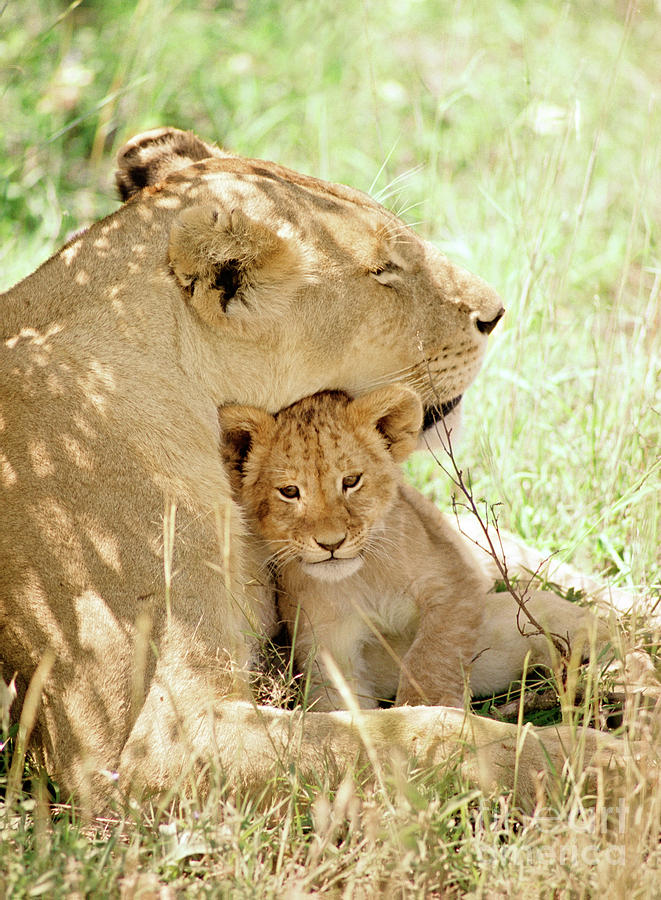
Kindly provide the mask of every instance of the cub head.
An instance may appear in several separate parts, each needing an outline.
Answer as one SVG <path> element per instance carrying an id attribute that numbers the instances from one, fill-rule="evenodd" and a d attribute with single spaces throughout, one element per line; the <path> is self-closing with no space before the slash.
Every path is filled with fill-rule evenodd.
<path id="1" fill-rule="evenodd" d="M 298 565 L 308 574 L 325 580 L 337 580 L 357 572 L 367 554 L 378 553 L 385 517 L 395 498 L 399 474 L 398 465 L 415 447 L 424 412 L 416 394 L 404 385 L 392 384 L 355 399 L 340 391 L 323 392 L 301 400 L 273 415 L 254 407 L 229 405 L 219 409 L 222 451 L 237 498 L 247 512 L 257 533 L 268 543 L 275 566 Z"/>

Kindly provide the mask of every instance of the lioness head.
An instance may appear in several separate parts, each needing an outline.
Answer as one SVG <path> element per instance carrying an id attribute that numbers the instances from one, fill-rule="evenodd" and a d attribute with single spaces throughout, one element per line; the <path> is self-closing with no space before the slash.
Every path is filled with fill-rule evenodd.
<path id="1" fill-rule="evenodd" d="M 152 234 L 166 232 L 167 276 L 174 282 L 189 317 L 201 327 L 192 342 L 184 328 L 179 344 L 188 369 L 194 365 L 220 406 L 229 399 L 274 410 L 321 389 L 343 389 L 354 395 L 391 381 L 406 381 L 423 400 L 425 428 L 455 407 L 479 370 L 489 335 L 504 311 L 499 297 L 485 282 L 457 267 L 374 200 L 357 190 L 308 177 L 269 162 L 233 157 L 180 130 L 163 129 L 135 137 L 119 154 L 118 183 L 123 196 Z"/>
<path id="2" fill-rule="evenodd" d="M 365 555 L 376 546 L 385 516 L 395 497 L 399 472 L 397 464 L 414 448 L 422 421 L 422 407 L 414 391 L 395 383 L 354 399 L 339 391 L 324 392 L 302 400 L 274 415 L 255 407 L 227 406 L 219 410 L 224 458 L 233 479 L 234 488 L 260 535 L 267 541 L 273 560 L 281 566 L 294 561 L 308 574 L 327 580 L 337 580 L 358 571 Z"/>

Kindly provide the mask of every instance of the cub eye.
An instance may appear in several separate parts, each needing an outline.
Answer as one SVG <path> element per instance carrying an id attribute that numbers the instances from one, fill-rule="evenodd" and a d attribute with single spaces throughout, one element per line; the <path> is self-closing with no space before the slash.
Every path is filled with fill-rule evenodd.
<path id="1" fill-rule="evenodd" d="M 342 481 L 342 487 L 344 491 L 358 487 L 361 481 L 362 477 L 362 473 L 351 475 L 345 476 Z"/>
<path id="2" fill-rule="evenodd" d="M 280 495 L 284 498 L 288 500 L 296 499 L 300 497 L 300 493 L 299 488 L 295 485 L 288 485 L 278 489 Z"/>

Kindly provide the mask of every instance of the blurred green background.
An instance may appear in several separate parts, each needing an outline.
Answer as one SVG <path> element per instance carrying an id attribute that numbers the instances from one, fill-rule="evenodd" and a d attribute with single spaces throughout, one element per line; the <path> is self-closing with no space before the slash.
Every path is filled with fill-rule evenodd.
<path id="1" fill-rule="evenodd" d="M 49 256 L 71 231 L 117 208 L 112 179 L 114 153 L 130 135 L 163 123 L 191 129 L 242 154 L 274 159 L 286 165 L 369 191 L 457 261 L 495 284 L 509 312 L 494 336 L 487 365 L 468 398 L 462 463 L 470 467 L 477 494 L 500 506 L 501 521 L 527 538 L 625 582 L 651 589 L 659 580 L 661 409 L 661 337 L 659 240 L 661 124 L 658 96 L 661 67 L 661 16 L 658 3 L 612 0 L 467 2 L 434 0 L 254 2 L 84 0 L 72 3 L 10 0 L 0 14 L 1 117 L 0 152 L 0 286 L 7 287 Z M 409 464 L 411 478 L 441 500 L 448 488 L 432 460 L 420 457 Z"/>

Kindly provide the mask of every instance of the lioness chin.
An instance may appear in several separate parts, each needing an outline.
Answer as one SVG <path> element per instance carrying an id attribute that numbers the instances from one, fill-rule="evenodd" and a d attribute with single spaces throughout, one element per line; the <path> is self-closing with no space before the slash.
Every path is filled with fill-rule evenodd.
<path id="1" fill-rule="evenodd" d="M 214 761 L 231 784 L 256 791 L 294 763 L 304 779 L 321 769 L 340 773 L 365 757 L 365 736 L 379 758 L 417 753 L 427 763 L 443 763 L 465 746 L 464 771 L 486 789 L 513 784 L 515 750 L 520 796 L 533 797 L 537 772 L 550 765 L 562 770 L 572 733 L 541 730 L 520 741 L 514 728 L 437 708 L 366 711 L 359 729 L 346 713 L 294 713 L 254 706 L 246 672 L 256 636 L 271 627 L 275 616 L 271 587 L 260 580 L 262 558 L 247 534 L 219 455 L 218 407 L 231 401 L 275 410 L 322 389 L 339 388 L 355 394 L 397 380 L 410 384 L 425 405 L 425 425 L 455 405 L 477 375 L 490 333 L 503 313 L 500 298 L 483 281 L 457 267 L 382 207 L 361 192 L 301 175 L 273 163 L 232 156 L 184 132 L 165 128 L 134 137 L 119 153 L 117 178 L 124 203 L 115 213 L 92 225 L 2 297 L 0 356 L 0 652 L 5 680 L 15 676 L 20 702 L 43 659 L 51 660 L 30 745 L 67 794 L 100 808 L 118 782 L 120 790 L 171 791 L 193 767 Z M 591 759 L 601 738 L 590 731 L 584 742 Z"/>

